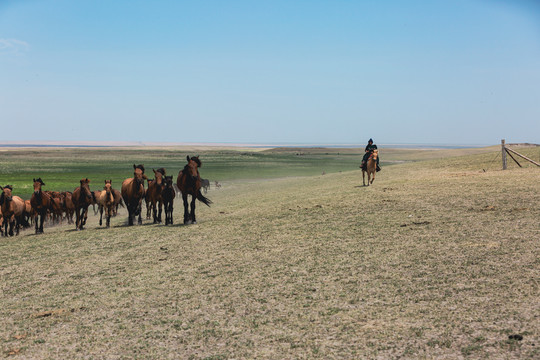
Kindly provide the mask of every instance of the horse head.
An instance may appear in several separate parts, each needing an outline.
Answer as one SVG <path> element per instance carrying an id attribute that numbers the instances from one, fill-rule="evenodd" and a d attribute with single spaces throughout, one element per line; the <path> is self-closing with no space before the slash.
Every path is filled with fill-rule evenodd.
<path id="1" fill-rule="evenodd" d="M 371 156 L 373 160 L 377 160 L 378 156 L 378 150 L 376 149 L 372 151 L 372 155 Z"/>
<path id="2" fill-rule="evenodd" d="M 165 169 L 163 168 L 159 168 L 157 171 L 153 169 L 152 169 L 155 175 L 155 180 L 154 180 L 156 185 L 162 186 L 163 180 L 164 175 L 165 177 Z"/>
<path id="3" fill-rule="evenodd" d="M 192 157 L 187 156 L 187 159 L 188 163 L 184 168 L 183 172 L 187 175 L 188 175 L 194 180 L 198 179 L 199 175 L 198 168 L 202 166 L 201 161 L 200 161 L 198 156 Z"/>
<path id="4" fill-rule="evenodd" d="M 104 182 L 105 186 L 104 184 L 104 190 L 108 193 L 110 193 L 112 188 L 112 180 L 105 180 Z"/>
<path id="5" fill-rule="evenodd" d="M 163 184 L 164 188 L 169 189 L 171 189 L 173 186 L 173 177 L 171 176 L 165 176 L 163 182 Z"/>
<path id="6" fill-rule="evenodd" d="M 112 192 L 112 180 L 105 180 L 104 191 L 105 189 L 106 193 L 107 201 L 110 202 L 114 201 L 114 196 Z"/>
<path id="7" fill-rule="evenodd" d="M 142 185 L 144 184 L 144 180 L 148 179 L 146 178 L 148 177 L 144 174 L 145 170 L 144 166 L 143 164 L 137 165 L 133 164 L 134 172 L 134 180 L 135 178 L 137 184 Z"/>
<path id="8" fill-rule="evenodd" d="M 88 199 L 92 199 L 93 198 L 93 194 L 90 190 L 89 185 L 90 180 L 87 178 L 80 180 L 80 185 L 81 193 L 84 193 Z"/>
<path id="9" fill-rule="evenodd" d="M 41 190 L 41 187 L 45 185 L 41 178 L 37 178 L 39 179 L 33 179 L 33 183 L 34 193 L 36 196 L 40 194 Z"/>
<path id="10" fill-rule="evenodd" d="M 1 203 L 3 203 L 5 201 L 9 202 L 10 201 L 12 200 L 12 186 L 10 185 L 6 185 L 6 186 L 2 188 L 0 185 L 0 189 L 2 190 L 2 199 Z"/>

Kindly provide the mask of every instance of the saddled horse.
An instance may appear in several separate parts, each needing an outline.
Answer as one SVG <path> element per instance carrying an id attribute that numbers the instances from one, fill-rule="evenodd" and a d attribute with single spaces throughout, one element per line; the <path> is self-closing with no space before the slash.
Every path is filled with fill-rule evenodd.
<path id="1" fill-rule="evenodd" d="M 80 186 L 76 188 L 73 192 L 72 197 L 73 202 L 75 206 L 76 222 L 76 230 L 82 230 L 86 222 L 88 214 L 88 208 L 92 203 L 93 199 L 93 195 L 89 188 L 89 184 L 90 180 L 87 178 L 80 180 Z"/>
<path id="2" fill-rule="evenodd" d="M 376 174 L 377 164 L 378 150 L 373 150 L 366 163 L 365 168 L 362 168 L 363 181 L 363 185 L 366 186 L 365 178 L 365 174 L 367 173 L 368 179 L 367 186 L 368 186 L 373 183 Z"/>
<path id="3" fill-rule="evenodd" d="M 25 208 L 24 200 L 23 200 L 18 196 L 12 196 L 12 186 L 7 184 L 4 188 L 0 186 L 0 190 L 3 192 L 0 195 L 0 206 L 3 218 L 4 234 L 6 235 L 13 236 L 14 234 L 13 228 L 15 228 L 16 234 L 19 235 L 19 227 L 23 222 L 23 215 Z"/>
<path id="4" fill-rule="evenodd" d="M 129 215 L 128 221 L 129 225 L 133 225 L 133 218 L 138 215 L 138 224 L 142 224 L 141 211 L 141 207 L 142 201 L 145 195 L 144 182 L 147 177 L 144 173 L 144 165 L 134 165 L 134 174 L 133 178 L 125 179 L 122 184 L 121 191 L 122 197 L 128 210 Z"/>
<path id="5" fill-rule="evenodd" d="M 96 199 L 99 207 L 100 217 L 99 225 L 102 226 L 102 220 L 104 209 L 106 216 L 106 227 L 110 227 L 110 219 L 112 215 L 115 203 L 114 193 L 112 187 L 112 180 L 105 180 L 104 190 L 100 192 L 100 196 Z"/>
<path id="6" fill-rule="evenodd" d="M 148 180 L 148 187 L 146 191 L 145 198 L 146 205 L 147 209 L 147 219 L 150 219 L 152 211 L 154 223 L 161 223 L 162 221 L 161 214 L 162 216 L 162 196 L 161 198 L 163 187 L 163 178 L 166 174 L 166 170 L 163 168 L 159 168 L 157 171 L 152 169 L 156 177 L 152 180 Z"/>
<path id="7" fill-rule="evenodd" d="M 174 201 L 176 194 L 173 185 L 173 176 L 165 176 L 163 183 L 164 183 L 164 187 L 161 195 L 163 202 L 165 213 L 165 225 L 173 224 L 173 207 Z"/>
<path id="8" fill-rule="evenodd" d="M 40 177 L 37 179 L 33 179 L 33 185 L 34 191 L 31 197 L 30 201 L 34 214 L 35 232 L 36 234 L 43 233 L 43 226 L 45 219 L 47 215 L 47 211 L 52 207 L 52 201 L 49 195 L 42 191 L 42 188 L 45 184 Z"/>
<path id="9" fill-rule="evenodd" d="M 177 186 L 181 193 L 184 205 L 184 224 L 196 223 L 195 208 L 195 203 L 197 199 L 209 207 L 212 201 L 201 194 L 201 178 L 199 174 L 198 168 L 202 166 L 202 164 L 198 156 L 192 157 L 187 156 L 187 165 L 185 165 L 184 169 L 179 172 L 177 179 Z M 187 196 L 192 195 L 191 206 L 191 211 L 189 211 L 189 206 Z"/>

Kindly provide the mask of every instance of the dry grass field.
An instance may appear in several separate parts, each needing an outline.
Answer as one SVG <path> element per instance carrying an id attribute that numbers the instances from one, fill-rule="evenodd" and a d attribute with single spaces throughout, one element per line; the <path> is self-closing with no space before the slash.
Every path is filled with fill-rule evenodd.
<path id="1" fill-rule="evenodd" d="M 46 233 L 37 237 L 27 230 L 18 237 L 0 238 L 1 319 L 0 336 L 2 356 L 17 359 L 366 359 L 420 358 L 525 359 L 540 358 L 540 169 L 533 166 L 492 171 L 496 150 L 475 154 L 385 166 L 371 187 L 362 187 L 362 174 L 359 170 L 324 175 L 265 180 L 235 180 L 207 194 L 215 202 L 210 209 L 198 203 L 198 225 L 181 226 L 182 206 L 178 198 L 175 203 L 175 226 L 146 224 L 127 228 L 125 211 L 115 218 L 110 229 L 99 228 L 96 217 L 91 217 L 86 230 L 78 232 L 68 225 L 45 229 Z M 537 148 L 522 151 L 538 158 Z"/>

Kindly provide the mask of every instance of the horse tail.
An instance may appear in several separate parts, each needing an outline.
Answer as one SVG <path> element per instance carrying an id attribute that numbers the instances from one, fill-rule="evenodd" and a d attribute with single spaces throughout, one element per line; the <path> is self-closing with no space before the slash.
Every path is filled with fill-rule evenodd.
<path id="1" fill-rule="evenodd" d="M 208 206 L 210 206 L 211 203 L 212 205 L 212 201 L 206 197 L 202 194 L 200 189 L 198 189 L 197 192 L 196 198 L 203 203 Z"/>

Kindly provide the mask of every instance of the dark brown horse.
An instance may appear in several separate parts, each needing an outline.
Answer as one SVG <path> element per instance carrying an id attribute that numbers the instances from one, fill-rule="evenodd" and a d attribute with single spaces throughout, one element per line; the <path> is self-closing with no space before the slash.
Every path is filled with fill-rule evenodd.
<path id="1" fill-rule="evenodd" d="M 138 224 L 142 224 L 141 209 L 142 201 L 145 195 L 144 182 L 147 177 L 144 173 L 144 165 L 133 165 L 134 173 L 133 178 L 125 179 L 122 184 L 121 191 L 122 197 L 128 210 L 128 224 L 133 226 L 133 220 L 135 216 L 138 216 Z"/>
<path id="2" fill-rule="evenodd" d="M 161 214 L 162 216 L 162 198 L 161 196 L 163 188 L 163 178 L 166 174 L 166 170 L 163 168 L 159 168 L 157 171 L 152 169 L 155 175 L 155 179 L 151 180 L 148 180 L 148 187 L 146 191 L 145 198 L 146 205 L 147 209 L 147 219 L 150 219 L 152 211 L 154 223 L 161 223 L 162 221 Z"/>
<path id="3" fill-rule="evenodd" d="M 179 173 L 177 179 L 177 186 L 181 193 L 184 205 L 184 224 L 196 223 L 195 206 L 196 199 L 208 206 L 212 203 L 210 199 L 206 198 L 201 192 L 201 178 L 199 174 L 198 168 L 202 166 L 202 164 L 198 157 L 191 157 L 187 156 L 187 165 Z M 187 196 L 192 195 L 191 206 L 191 211 L 189 211 L 189 206 Z"/>
<path id="4" fill-rule="evenodd" d="M 90 191 L 89 184 L 90 180 L 87 178 L 80 180 L 80 186 L 76 188 L 73 192 L 72 197 L 73 202 L 75 206 L 76 222 L 76 230 L 82 230 L 86 222 L 88 214 L 88 207 L 92 204 L 93 198 L 92 192 Z"/>
<path id="5" fill-rule="evenodd" d="M 162 191 L 161 195 L 163 202 L 165 213 L 165 225 L 173 224 L 173 207 L 174 201 L 176 194 L 173 185 L 173 176 L 165 176 L 164 181 L 164 187 Z"/>
<path id="6" fill-rule="evenodd" d="M 34 212 L 35 232 L 36 234 L 43 233 L 43 226 L 45 219 L 47 215 L 47 211 L 52 207 L 51 200 L 49 195 L 42 191 L 42 188 L 45 184 L 40 177 L 37 179 L 33 179 L 33 185 L 34 191 L 32 195 L 30 200 L 32 208 Z"/>
<path id="7" fill-rule="evenodd" d="M 14 236 L 14 227 L 18 236 L 19 232 L 19 228 L 23 221 L 23 215 L 25 208 L 24 201 L 20 197 L 12 195 L 12 186 L 7 184 L 4 188 L 0 186 L 0 190 L 3 192 L 0 195 L 0 206 L 3 218 L 4 233 L 5 235 Z M 7 230 L 9 225 L 9 231 Z"/>

